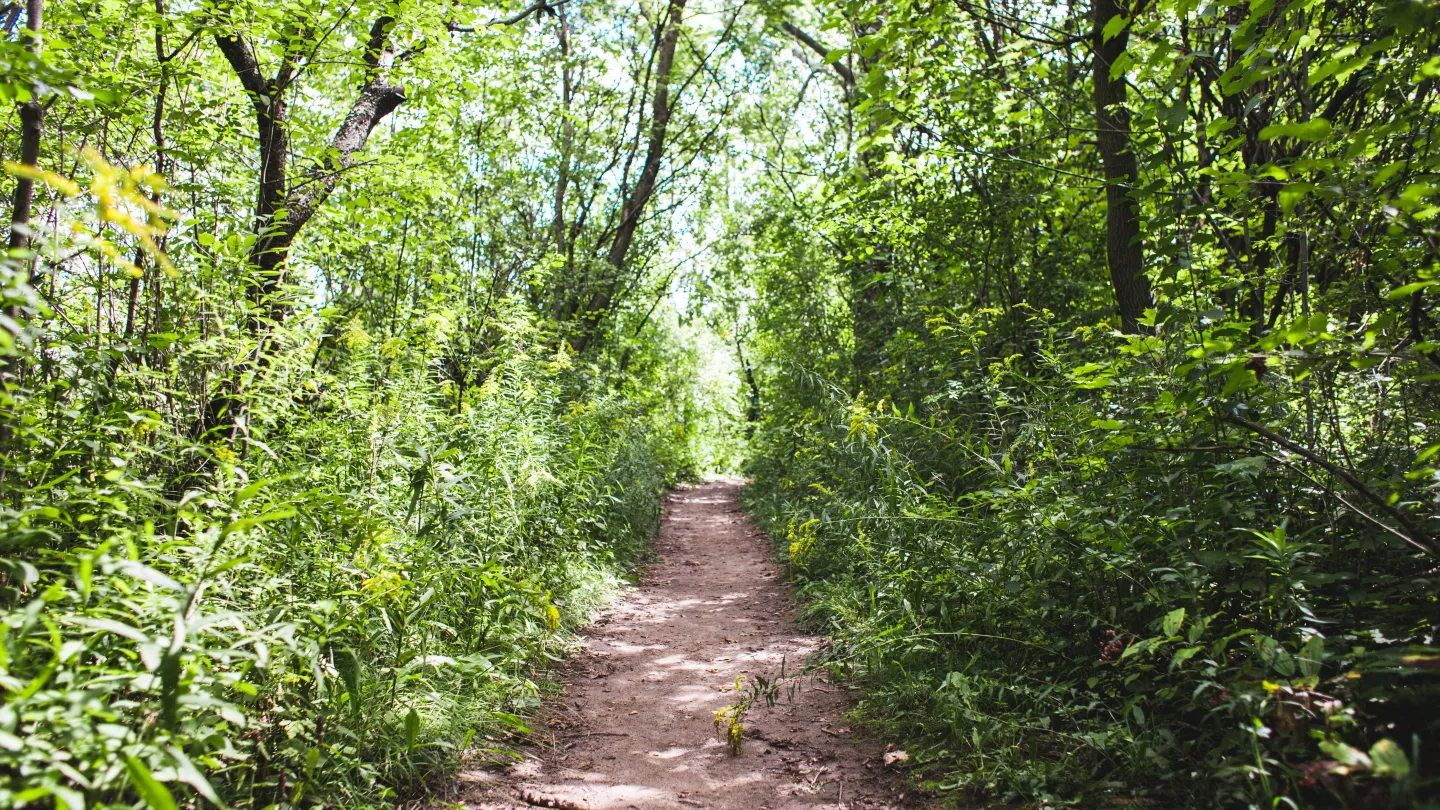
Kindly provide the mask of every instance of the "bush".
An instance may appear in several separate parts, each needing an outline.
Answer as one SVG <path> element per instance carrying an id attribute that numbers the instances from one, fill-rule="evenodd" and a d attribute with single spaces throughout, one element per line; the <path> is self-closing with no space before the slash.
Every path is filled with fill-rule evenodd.
<path id="1" fill-rule="evenodd" d="M 232 445 L 192 435 L 206 400 L 175 389 L 187 370 L 213 368 L 218 342 L 174 340 L 139 363 L 131 353 L 73 345 L 35 362 L 14 398 L 14 453 L 5 464 L 0 659 L 6 701 L 0 715 L 0 799 L 7 807 L 51 799 L 61 808 L 131 806 L 137 795 L 157 809 L 200 795 L 215 804 L 377 806 L 424 790 L 427 777 L 451 771 L 468 748 L 501 753 L 541 693 L 537 675 L 642 552 L 657 521 L 659 498 L 675 471 L 661 457 L 678 456 L 668 416 L 636 398 L 609 393 L 561 354 L 548 356 L 521 319 L 509 322 L 510 346 L 460 408 L 427 372 L 425 344 L 372 341 L 353 324 L 332 367 L 311 371 L 319 335 L 312 320 L 291 326 L 244 403 L 245 440 Z"/>
<path id="2" fill-rule="evenodd" d="M 816 625 L 837 638 L 831 662 L 869 685 L 861 712 L 893 733 L 917 739 L 910 750 L 932 788 L 1088 806 L 1146 798 L 1171 806 L 1404 806 L 1435 791 L 1436 714 L 1434 559 L 1366 518 L 1381 510 L 1313 459 L 1246 426 L 1346 443 L 1369 487 L 1409 500 L 1435 497 L 1435 470 L 1414 460 L 1436 437 L 1426 430 L 1371 423 L 1378 391 L 1361 384 L 1348 360 L 1361 346 L 1335 339 L 1328 351 L 1260 374 L 1244 349 L 1216 350 L 1230 326 L 1164 310 L 1157 337 L 1123 339 L 1118 352 L 1100 332 L 1065 333 L 1038 312 L 1030 323 L 1044 337 L 1032 353 L 985 359 L 986 314 L 936 316 L 936 355 L 954 357 L 945 394 L 905 408 L 817 385 L 793 396 L 819 402 L 798 426 L 772 425 L 753 457 L 748 505 L 782 545 Z M 1414 365 L 1393 369 L 1389 409 L 1422 411 L 1428 384 Z M 1305 432 L 1308 418 L 1334 407 L 1346 433 Z M 1317 406 L 1307 391 L 1336 391 L 1337 400 Z"/>

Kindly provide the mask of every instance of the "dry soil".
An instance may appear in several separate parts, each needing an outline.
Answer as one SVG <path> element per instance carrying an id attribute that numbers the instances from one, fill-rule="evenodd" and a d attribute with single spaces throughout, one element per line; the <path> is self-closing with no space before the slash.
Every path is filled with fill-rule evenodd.
<path id="1" fill-rule="evenodd" d="M 660 558 L 647 569 L 639 587 L 600 616 L 584 635 L 583 650 L 562 669 L 563 694 L 543 712 L 524 760 L 506 768 L 476 765 L 461 772 L 459 792 L 466 807 L 484 810 L 553 807 L 571 810 L 799 810 L 803 808 L 910 808 L 924 805 L 897 787 L 895 754 L 879 742 L 863 738 L 844 717 L 852 705 L 849 689 L 818 674 L 794 677 L 823 640 L 802 632 L 794 619 L 795 601 L 761 534 L 745 520 L 740 508 L 740 480 L 718 479 L 670 493 L 655 548 Z M 735 757 L 715 735 L 714 712 L 738 701 L 735 678 L 779 680 L 786 673 L 773 709 L 760 700 L 745 714 L 743 753 Z"/>

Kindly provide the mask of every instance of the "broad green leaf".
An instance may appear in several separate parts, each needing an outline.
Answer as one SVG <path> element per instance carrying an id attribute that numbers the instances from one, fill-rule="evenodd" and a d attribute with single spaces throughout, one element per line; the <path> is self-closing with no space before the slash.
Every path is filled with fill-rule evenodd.
<path id="1" fill-rule="evenodd" d="M 1386 293 L 1386 298 L 1393 301 L 1406 298 L 1415 293 L 1440 284 L 1440 280 L 1431 279 L 1407 284 Z"/>
<path id="2" fill-rule="evenodd" d="M 1392 739 L 1384 738 L 1375 743 L 1369 750 L 1369 757 L 1371 761 L 1374 773 L 1378 776 L 1397 778 L 1403 778 L 1409 775 L 1411 768 L 1408 758 L 1402 749 Z"/>
<path id="3" fill-rule="evenodd" d="M 1177 635 L 1182 627 L 1186 614 L 1186 609 L 1182 607 L 1173 610 L 1167 613 L 1163 621 L 1163 631 L 1165 636 L 1169 637 Z"/>
<path id="4" fill-rule="evenodd" d="M 1318 117 L 1305 122 L 1271 125 L 1263 128 L 1258 135 L 1261 140 L 1271 140 L 1284 137 L 1305 141 L 1317 141 L 1327 139 L 1331 134 L 1333 129 L 1331 123 L 1326 119 Z"/>
<path id="5" fill-rule="evenodd" d="M 1104 27 L 1102 33 L 1102 41 L 1107 42 L 1117 36 L 1125 29 L 1129 22 L 1127 18 L 1122 15 L 1116 15 L 1109 20 Z"/>
<path id="6" fill-rule="evenodd" d="M 406 745 L 407 749 L 414 749 L 417 740 L 421 724 L 419 716 L 416 710 L 412 707 L 408 712 L 404 720 L 404 728 L 406 739 Z"/>
<path id="7" fill-rule="evenodd" d="M 1345 766 L 1366 769 L 1370 769 L 1372 764 L 1370 757 L 1357 749 L 1342 742 L 1327 740 L 1319 743 L 1318 747 L 1336 761 Z"/>
<path id="8" fill-rule="evenodd" d="M 153 810 L 178 810 L 173 796 L 165 786 L 155 779 L 148 767 L 134 756 L 127 754 L 124 757 L 126 771 L 133 786 L 148 806 Z"/>
<path id="9" fill-rule="evenodd" d="M 1179 649 L 1173 656 L 1170 666 L 1171 670 L 1178 668 L 1204 648 L 1197 646 Z"/>

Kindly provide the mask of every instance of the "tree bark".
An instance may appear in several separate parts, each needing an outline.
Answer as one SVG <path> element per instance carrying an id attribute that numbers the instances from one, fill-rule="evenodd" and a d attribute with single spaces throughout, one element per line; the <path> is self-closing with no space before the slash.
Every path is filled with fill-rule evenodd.
<path id="1" fill-rule="evenodd" d="M 45 110 L 38 97 L 34 96 L 32 87 L 32 99 L 17 106 L 20 124 L 21 153 L 20 164 L 32 168 L 37 166 Z M 8 244 L 11 251 L 22 251 L 30 248 L 31 242 L 29 225 L 34 193 L 34 182 L 30 178 L 19 177 L 14 192 L 11 229 Z M 26 7 L 26 29 L 30 34 L 32 51 L 38 53 L 41 45 L 40 34 L 43 11 L 42 0 L 28 0 Z"/>
<path id="2" fill-rule="evenodd" d="M 45 108 L 36 94 L 37 88 L 32 86 L 32 99 L 16 106 L 20 122 L 20 164 L 33 169 L 38 163 Z M 17 177 L 13 198 L 12 218 L 8 246 L 12 256 L 27 251 L 32 245 L 30 224 L 34 193 L 34 181 L 27 177 Z M 26 7 L 26 29 L 29 33 L 31 51 L 38 53 L 41 47 L 40 33 L 43 14 L 42 0 L 28 0 Z M 0 385 L 9 380 L 16 372 L 17 366 L 12 358 L 6 358 L 0 368 Z M 34 259 L 25 259 L 31 286 L 37 286 Z M 6 313 L 12 322 L 18 324 L 22 314 L 18 307 L 11 306 Z"/>
<path id="3" fill-rule="evenodd" d="M 163 126 L 170 73 L 170 62 L 174 55 L 166 53 L 164 32 L 165 0 L 153 0 L 157 19 L 154 40 L 156 59 L 160 66 L 160 75 L 152 121 L 152 133 L 155 150 L 155 171 L 164 177 L 166 170 L 166 143 Z M 133 337 L 136 321 L 138 305 L 142 290 L 142 275 L 136 275 L 129 282 L 125 335 L 127 341 Z M 142 246 L 136 249 L 135 267 L 144 268 L 144 251 Z M 161 194 L 157 190 L 151 194 L 152 202 L 159 203 Z M 159 244 L 163 249 L 163 235 Z"/>
<path id="4" fill-rule="evenodd" d="M 333 190 L 341 173 L 350 168 L 376 125 L 405 100 L 403 88 L 385 82 L 379 64 L 395 19 L 383 16 L 373 23 L 364 55 L 365 80 L 344 121 L 335 132 L 323 159 L 306 174 L 305 182 L 291 186 L 287 164 L 290 138 L 286 93 L 299 67 L 293 59 L 284 61 L 274 78 L 266 79 L 250 46 L 235 32 L 216 33 L 216 42 L 252 101 L 256 116 L 259 164 L 254 229 L 256 239 L 249 256 L 251 295 L 255 306 L 248 323 L 252 334 L 260 335 L 267 320 L 282 320 L 288 307 L 279 299 L 287 260 L 295 239 Z"/>
<path id="5" fill-rule="evenodd" d="M 1138 333 L 1145 309 L 1153 305 L 1150 284 L 1144 272 L 1138 205 L 1131 194 L 1138 181 L 1138 165 L 1131 147 L 1130 115 L 1126 107 L 1127 85 L 1124 76 L 1112 78 L 1110 69 L 1128 48 L 1129 26 L 1106 41 L 1103 33 L 1107 23 L 1125 11 L 1116 0 L 1093 0 L 1093 94 L 1096 113 L 1097 141 L 1102 160 L 1106 187 L 1107 223 L 1106 245 L 1108 265 L 1123 332 Z"/>
<path id="6" fill-rule="evenodd" d="M 246 328 L 257 342 L 253 355 L 256 363 L 264 363 L 266 324 L 283 320 L 289 308 L 282 295 L 285 268 L 294 240 L 334 189 L 341 173 L 350 168 L 376 125 L 405 101 L 403 88 L 387 83 L 382 75 L 381 62 L 395 19 L 384 15 L 373 22 L 363 55 L 364 81 L 344 121 L 335 132 L 322 160 L 307 172 L 303 183 L 291 185 L 288 168 L 290 134 L 286 93 L 299 71 L 298 54 L 283 61 L 273 78 L 264 78 L 255 54 L 238 32 L 218 32 L 214 39 L 251 100 L 256 115 L 259 163 L 254 228 L 255 241 L 248 258 L 249 276 L 246 280 L 252 305 Z M 201 436 L 223 435 L 232 442 L 242 427 L 245 408 L 237 378 L 220 381 L 197 428 Z"/>
<path id="7" fill-rule="evenodd" d="M 34 192 L 34 181 L 26 177 L 18 177 L 14 193 L 11 226 L 8 242 L 12 262 L 17 255 L 27 270 L 31 286 L 38 288 L 34 258 L 25 255 L 32 243 L 30 223 Z M 31 100 L 18 105 L 21 145 L 20 164 L 33 169 L 38 163 L 45 109 L 38 96 L 38 87 L 31 85 Z M 42 0 L 28 0 L 26 7 L 26 29 L 29 33 L 31 51 L 38 54 L 41 48 L 40 30 L 42 26 L 43 10 Z M 0 356 L 0 387 L 7 387 L 19 376 L 20 368 L 19 357 L 12 355 Z M 13 434 L 10 418 L 7 414 L 0 422 L 0 447 L 8 453 Z M 13 328 L 19 330 L 23 314 L 19 306 L 9 306 L 5 313 Z M 0 481 L 4 481 L 5 467 L 0 465 Z"/>
<path id="8" fill-rule="evenodd" d="M 572 117 L 573 89 L 573 67 L 570 62 L 569 27 L 566 9 L 562 6 L 556 9 L 558 16 L 558 43 L 561 57 L 562 109 L 560 162 L 555 192 L 552 231 L 557 252 L 568 255 L 565 213 L 565 203 L 569 180 L 572 145 L 574 136 L 574 123 Z"/>

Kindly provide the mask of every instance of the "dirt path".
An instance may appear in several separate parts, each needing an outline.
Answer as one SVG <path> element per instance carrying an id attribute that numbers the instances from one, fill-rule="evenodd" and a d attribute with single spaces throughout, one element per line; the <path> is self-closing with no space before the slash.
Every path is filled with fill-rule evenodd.
<path id="1" fill-rule="evenodd" d="M 467 807 L 490 810 L 549 806 L 577 810 L 798 810 L 802 808 L 893 808 L 917 806 L 890 788 L 893 778 L 882 763 L 883 746 L 857 741 L 842 714 L 851 706 L 844 688 L 815 675 L 800 681 L 791 700 L 783 687 L 774 709 L 759 700 L 745 717 L 743 755 L 732 757 L 714 733 L 713 712 L 737 701 L 736 676 L 778 678 L 783 663 L 792 674 L 820 641 L 801 632 L 793 619 L 793 594 L 780 576 L 761 535 L 740 514 L 740 482 L 717 480 L 670 494 L 656 547 L 661 559 L 647 570 L 642 586 L 603 615 L 585 634 L 585 650 L 568 665 L 564 691 L 537 730 L 537 736 L 553 735 L 550 745 L 534 747 L 525 760 L 503 772 L 475 768 L 460 775 Z"/>

